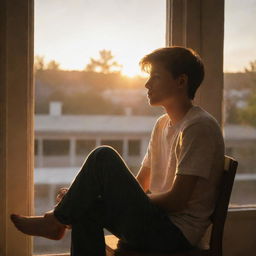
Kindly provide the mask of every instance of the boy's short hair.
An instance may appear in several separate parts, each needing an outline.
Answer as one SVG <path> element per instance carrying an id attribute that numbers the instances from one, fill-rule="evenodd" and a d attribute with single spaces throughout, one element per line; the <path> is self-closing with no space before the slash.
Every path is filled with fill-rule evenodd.
<path id="1" fill-rule="evenodd" d="M 202 61 L 199 55 L 192 49 L 183 47 L 174 46 L 172 47 L 168 47 L 157 49 L 151 53 L 143 57 L 140 62 L 140 65 L 143 71 L 150 72 L 152 66 L 155 62 L 163 64 L 167 71 L 171 73 L 174 78 L 178 78 L 181 74 L 186 74 L 188 78 L 188 96 L 190 99 L 194 99 L 196 91 L 202 82 L 204 78 L 204 66 Z"/>

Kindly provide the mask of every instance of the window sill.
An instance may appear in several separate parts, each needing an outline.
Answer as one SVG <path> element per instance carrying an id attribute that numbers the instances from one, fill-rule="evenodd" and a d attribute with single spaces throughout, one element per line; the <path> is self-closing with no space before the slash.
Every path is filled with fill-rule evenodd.
<path id="1" fill-rule="evenodd" d="M 234 204 L 230 204 L 229 207 L 228 211 L 231 212 L 246 211 L 256 211 L 256 204 L 246 204 L 242 205 Z"/>
<path id="2" fill-rule="evenodd" d="M 34 256 L 70 256 L 70 253 L 63 253 L 59 254 L 47 254 L 33 255 Z"/>

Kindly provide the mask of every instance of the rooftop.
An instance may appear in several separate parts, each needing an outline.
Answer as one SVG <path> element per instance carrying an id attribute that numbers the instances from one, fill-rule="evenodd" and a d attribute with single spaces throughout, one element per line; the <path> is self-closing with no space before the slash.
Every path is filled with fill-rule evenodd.
<path id="1" fill-rule="evenodd" d="M 78 132 L 93 133 L 97 132 L 112 133 L 146 133 L 151 132 L 154 124 L 158 117 L 154 116 L 141 116 L 103 115 L 61 115 L 57 116 L 45 115 L 35 115 L 35 132 Z"/>
<path id="2" fill-rule="evenodd" d="M 68 133 L 72 132 L 77 133 L 134 133 L 138 134 L 143 133 L 151 133 L 153 127 L 158 117 L 156 116 L 144 116 L 122 115 L 35 115 L 35 129 L 36 133 L 41 132 L 59 132 Z M 243 140 L 247 140 L 256 139 L 256 128 L 248 126 L 226 124 L 224 128 L 224 135 L 225 139 Z"/>

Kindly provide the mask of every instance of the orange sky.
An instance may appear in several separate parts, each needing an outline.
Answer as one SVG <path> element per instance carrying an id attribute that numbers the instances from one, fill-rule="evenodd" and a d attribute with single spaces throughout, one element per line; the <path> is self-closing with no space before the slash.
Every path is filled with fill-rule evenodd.
<path id="1" fill-rule="evenodd" d="M 61 68 L 82 70 L 88 64 L 90 57 L 98 58 L 98 51 L 104 49 L 111 50 L 117 61 L 123 65 L 123 73 L 130 76 L 139 74 L 139 68 L 138 63 L 140 58 L 152 50 L 161 47 L 165 46 L 165 14 L 166 0 L 110 0 L 106 1 L 94 0 L 35 0 L 35 55 L 44 55 L 46 61 L 54 59 L 61 64 Z M 243 2 L 236 0 L 226 0 L 224 56 L 224 71 L 233 71 L 244 70 L 244 67 L 251 61 L 256 59 L 256 34 L 251 32 L 256 20 L 255 16 L 256 10 L 256 1 L 252 0 L 247 0 Z"/>

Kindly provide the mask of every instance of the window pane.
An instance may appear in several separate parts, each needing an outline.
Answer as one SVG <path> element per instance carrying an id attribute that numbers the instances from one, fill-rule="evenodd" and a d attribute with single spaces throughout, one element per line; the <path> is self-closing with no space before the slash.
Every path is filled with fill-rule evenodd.
<path id="1" fill-rule="evenodd" d="M 76 143 L 76 154 L 79 155 L 85 156 L 91 151 L 95 148 L 96 144 L 96 140 L 77 140 Z"/>
<path id="2" fill-rule="evenodd" d="M 116 150 L 117 150 L 120 155 L 123 155 L 123 141 L 121 140 L 102 140 L 101 143 L 103 145 L 107 145 L 112 147 Z"/>
<path id="3" fill-rule="evenodd" d="M 34 151 L 35 157 L 38 153 L 38 141 L 39 140 L 35 139 L 34 147 Z"/>
<path id="4" fill-rule="evenodd" d="M 140 153 L 141 141 L 139 140 L 129 140 L 128 143 L 128 152 L 129 156 L 136 156 L 140 155 Z"/>
<path id="5" fill-rule="evenodd" d="M 140 72 L 139 61 L 144 55 L 155 49 L 165 45 L 165 28 L 166 0 L 157 1 L 153 0 L 128 1 L 124 0 L 113 0 L 103 1 L 99 0 L 67 1 L 35 0 L 35 134 L 36 143 L 35 172 L 35 213 L 41 215 L 54 207 L 56 194 L 60 187 L 69 186 L 80 169 L 82 164 L 90 151 L 99 146 L 105 144 L 112 146 L 121 154 L 129 167 L 137 171 L 147 147 L 153 125 L 158 116 L 163 113 L 161 108 L 153 108 L 149 106 L 144 85 L 146 80 L 145 75 Z M 68 232 L 63 241 L 52 241 L 38 237 L 34 239 L 34 254 L 64 253 L 69 251 L 70 243 L 70 232 Z M 142 155 L 137 155 L 139 146 L 137 142 L 126 143 L 127 139 L 135 136 L 142 140 Z"/>
<path id="6" fill-rule="evenodd" d="M 67 140 L 44 140 L 43 143 L 43 154 L 47 156 L 51 156 L 66 155 L 69 153 L 69 141 Z"/>
<path id="7" fill-rule="evenodd" d="M 225 33 L 224 56 L 224 79 L 225 127 L 224 125 L 225 134 L 226 154 L 233 156 L 238 162 L 238 168 L 231 198 L 231 203 L 240 205 L 245 204 L 256 204 L 256 137 L 256 50 L 255 52 L 256 37 L 252 30 L 251 26 L 255 23 L 256 19 L 255 13 L 256 9 L 256 1 L 245 1 L 241 6 L 241 2 L 237 0 L 225 0 Z"/>

